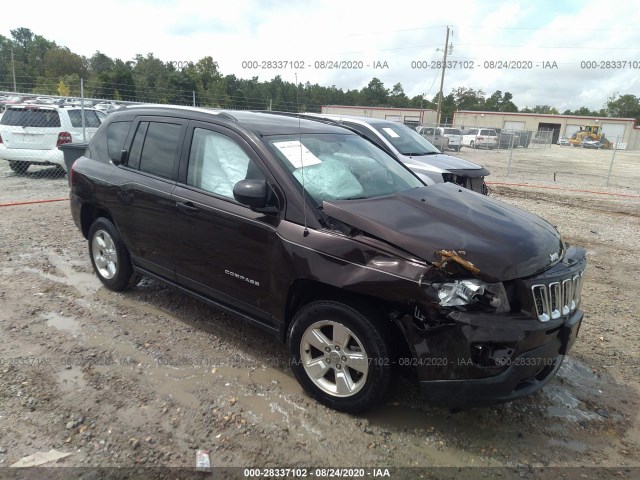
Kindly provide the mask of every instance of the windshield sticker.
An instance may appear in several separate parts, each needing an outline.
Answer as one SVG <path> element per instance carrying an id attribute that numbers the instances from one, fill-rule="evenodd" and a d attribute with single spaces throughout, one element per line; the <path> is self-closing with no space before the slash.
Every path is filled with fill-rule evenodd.
<path id="1" fill-rule="evenodd" d="M 274 142 L 274 144 L 283 154 L 287 159 L 296 169 L 305 166 L 309 166 L 321 163 L 323 162 L 303 145 L 298 140 L 292 141 Z"/>
<path id="2" fill-rule="evenodd" d="M 392 137 L 397 138 L 398 138 L 401 136 L 398 134 L 391 128 L 385 127 L 387 128 L 383 128 L 383 129 L 386 133 Z"/>

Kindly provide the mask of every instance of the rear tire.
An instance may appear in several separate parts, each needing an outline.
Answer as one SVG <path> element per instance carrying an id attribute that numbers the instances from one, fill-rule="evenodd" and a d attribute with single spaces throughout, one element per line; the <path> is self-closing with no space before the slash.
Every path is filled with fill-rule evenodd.
<path id="1" fill-rule="evenodd" d="M 470 143 L 470 148 L 475 149 L 475 143 L 476 142 L 472 141 Z"/>
<path id="2" fill-rule="evenodd" d="M 9 166 L 12 171 L 18 174 L 22 174 L 26 173 L 30 166 L 30 162 L 16 161 L 9 161 Z"/>
<path id="3" fill-rule="evenodd" d="M 94 271 L 102 283 L 108 288 L 115 291 L 121 291 L 137 284 L 139 277 L 133 269 L 128 251 L 115 225 L 108 219 L 101 217 L 94 221 L 89 231 L 88 240 L 90 257 Z"/>
<path id="4" fill-rule="evenodd" d="M 390 348 L 385 340 L 391 338 L 372 318 L 371 314 L 364 308 L 356 309 L 346 304 L 334 301 L 316 301 L 304 306 L 295 315 L 289 328 L 288 343 L 292 369 L 297 379 L 307 393 L 321 403 L 331 408 L 350 413 L 361 412 L 382 401 L 388 389 L 391 378 L 392 362 L 390 354 Z"/>

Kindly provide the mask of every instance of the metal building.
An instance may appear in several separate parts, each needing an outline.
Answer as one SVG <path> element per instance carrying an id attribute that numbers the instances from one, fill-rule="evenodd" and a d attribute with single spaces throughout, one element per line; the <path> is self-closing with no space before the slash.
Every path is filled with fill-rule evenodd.
<path id="1" fill-rule="evenodd" d="M 329 105 L 321 107 L 321 113 L 325 114 L 348 115 L 374 118 L 387 120 L 406 124 L 410 126 L 416 126 L 420 124 L 434 124 L 436 121 L 436 111 L 431 109 L 398 108 L 380 107 L 352 106 Z"/>
<path id="2" fill-rule="evenodd" d="M 604 134 L 610 141 L 625 145 L 625 148 L 637 149 L 640 138 L 640 129 L 635 126 L 636 120 L 632 118 L 615 118 L 584 116 L 562 115 L 527 113 L 516 113 L 462 110 L 454 112 L 453 124 L 459 127 L 469 128 L 474 127 L 494 127 L 509 130 L 552 131 L 552 142 L 556 143 L 560 136 L 570 137 L 582 127 L 589 125 L 600 125 Z"/>

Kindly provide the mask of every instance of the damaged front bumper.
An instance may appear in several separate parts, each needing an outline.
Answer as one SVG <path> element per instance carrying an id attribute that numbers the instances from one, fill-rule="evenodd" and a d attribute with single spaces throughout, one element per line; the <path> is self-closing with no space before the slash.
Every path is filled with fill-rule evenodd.
<path id="1" fill-rule="evenodd" d="M 570 247 L 560 262 L 538 275 L 509 282 L 511 309 L 503 313 L 489 312 L 482 308 L 433 308 L 416 306 L 414 312 L 402 317 L 402 327 L 414 356 L 413 364 L 425 396 L 432 404 L 442 404 L 452 407 L 465 407 L 510 401 L 533 393 L 550 381 L 560 366 L 564 357 L 575 342 L 584 315 L 580 309 L 582 280 L 586 264 L 584 250 Z M 446 262 L 454 258 L 446 252 L 440 252 Z"/>
<path id="2" fill-rule="evenodd" d="M 514 321 L 512 328 L 503 329 L 499 332 L 487 326 L 487 321 L 495 323 L 496 318 L 466 318 L 463 314 L 458 320 L 468 335 L 469 350 L 464 354 L 452 355 L 449 351 L 445 357 L 440 357 L 440 363 L 450 365 L 448 372 L 440 370 L 438 376 L 448 375 L 458 378 L 433 379 L 434 370 L 427 368 L 418 368 L 421 388 L 429 403 L 458 407 L 476 406 L 511 401 L 533 393 L 550 381 L 558 370 L 564 357 L 575 341 L 583 318 L 582 311 L 577 311 L 566 320 L 544 324 L 526 319 L 519 320 L 504 318 L 505 322 Z M 522 322 L 526 322 L 532 328 L 527 331 L 522 329 Z"/>

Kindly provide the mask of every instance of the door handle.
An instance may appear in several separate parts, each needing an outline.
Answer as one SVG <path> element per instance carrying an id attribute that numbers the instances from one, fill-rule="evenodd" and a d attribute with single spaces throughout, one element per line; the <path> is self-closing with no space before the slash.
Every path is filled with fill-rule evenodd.
<path id="1" fill-rule="evenodd" d="M 176 206 L 183 211 L 188 214 L 194 214 L 199 212 L 200 210 L 199 208 L 195 206 L 192 202 L 176 202 Z"/>

